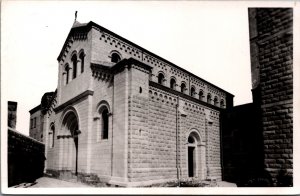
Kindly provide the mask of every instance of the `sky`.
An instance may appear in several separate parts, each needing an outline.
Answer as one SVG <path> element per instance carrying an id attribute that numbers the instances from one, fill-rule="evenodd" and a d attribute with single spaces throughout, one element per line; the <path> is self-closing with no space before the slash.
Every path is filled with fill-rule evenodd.
<path id="1" fill-rule="evenodd" d="M 19 1 L 2 1 L 1 20 L 1 107 L 2 117 L 7 114 L 7 101 L 18 101 L 17 124 L 17 131 L 29 135 L 29 110 L 40 104 L 41 98 L 45 92 L 53 91 L 57 88 L 58 72 L 57 58 L 74 21 L 75 11 L 78 11 L 77 20 L 83 23 L 92 21 L 156 54 L 235 95 L 234 100 L 234 105 L 238 105 L 252 102 L 251 87 L 251 75 L 248 20 L 248 7 L 252 3 L 238 2 L 233 3 L 225 2 L 191 1 L 166 1 L 162 2 L 152 1 L 132 1 L 128 2 L 120 1 Z M 2 118 L 3 122 L 7 122 L 7 118 Z M 269 6 L 265 2 L 263 6 Z"/>

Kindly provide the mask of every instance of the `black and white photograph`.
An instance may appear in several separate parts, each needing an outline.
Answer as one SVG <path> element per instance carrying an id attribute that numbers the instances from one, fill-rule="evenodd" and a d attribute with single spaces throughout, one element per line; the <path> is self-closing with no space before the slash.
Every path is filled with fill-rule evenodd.
<path id="1" fill-rule="evenodd" d="M 8 194 L 248 194 L 300 194 L 298 153 L 299 145 L 293 140 L 299 136 L 300 79 L 299 54 L 300 8 L 299 1 L 141 1 L 13 1 L 3 0 L 1 4 L 1 193 Z"/>

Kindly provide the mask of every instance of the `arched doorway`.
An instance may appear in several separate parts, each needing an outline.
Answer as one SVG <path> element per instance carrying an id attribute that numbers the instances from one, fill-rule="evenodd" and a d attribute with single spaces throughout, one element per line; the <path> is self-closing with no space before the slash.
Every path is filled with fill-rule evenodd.
<path id="1" fill-rule="evenodd" d="M 63 147 L 62 159 L 64 167 L 63 168 L 67 170 L 69 170 L 76 175 L 78 174 L 78 136 L 80 132 L 79 129 L 78 119 L 74 111 L 70 111 L 65 114 L 65 115 L 62 122 L 62 128 L 63 136 L 62 134 L 63 142 L 62 140 L 64 149 Z"/>
<path id="2" fill-rule="evenodd" d="M 205 178 L 203 169 L 205 168 L 205 146 L 203 142 L 201 139 L 199 134 L 197 130 L 193 129 L 187 136 L 187 176 L 190 177 L 197 177 L 203 179 Z"/>

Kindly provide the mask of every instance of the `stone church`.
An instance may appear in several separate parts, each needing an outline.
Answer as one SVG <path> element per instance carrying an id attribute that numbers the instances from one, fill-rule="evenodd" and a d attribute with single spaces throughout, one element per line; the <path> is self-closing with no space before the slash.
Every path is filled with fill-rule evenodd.
<path id="1" fill-rule="evenodd" d="M 43 140 L 45 144 L 46 166 L 45 170 L 47 174 L 64 179 L 91 179 L 119 186 L 144 186 L 153 184 L 192 178 L 203 180 L 213 179 L 222 180 L 221 157 L 221 121 L 220 116 L 223 111 L 233 106 L 233 95 L 174 64 L 93 22 L 81 23 L 75 21 L 58 56 L 58 83 L 56 91 L 42 98 L 41 109 L 43 115 Z"/>

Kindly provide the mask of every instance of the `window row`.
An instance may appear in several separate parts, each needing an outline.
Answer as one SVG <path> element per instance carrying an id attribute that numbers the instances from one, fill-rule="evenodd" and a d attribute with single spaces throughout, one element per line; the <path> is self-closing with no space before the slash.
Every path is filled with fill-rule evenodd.
<path id="1" fill-rule="evenodd" d="M 219 106 L 222 108 L 226 107 L 225 106 L 225 103 L 223 99 L 220 100 L 220 102 L 219 103 L 219 98 L 216 95 L 213 99 L 212 96 L 209 92 L 207 95 L 206 100 L 205 97 L 203 90 L 200 90 L 198 94 L 199 98 L 199 100 L 204 101 L 208 102 L 206 103 L 214 104 L 215 106 Z M 165 85 L 166 80 L 164 75 L 163 73 L 159 73 L 158 76 L 158 83 L 162 85 Z M 176 86 L 178 86 L 174 77 L 171 77 L 170 82 L 170 87 L 171 89 L 176 90 Z M 188 90 L 185 83 L 183 81 L 180 86 L 180 92 L 186 94 L 187 94 L 187 90 Z M 192 86 L 190 90 L 190 96 L 197 98 L 196 97 L 197 93 L 194 86 Z"/>
<path id="2" fill-rule="evenodd" d="M 76 51 L 73 52 L 71 56 L 71 65 L 68 64 L 70 63 L 66 63 L 64 68 L 65 80 L 65 84 L 67 84 L 72 80 L 76 78 L 78 74 L 78 62 L 80 62 L 80 73 L 82 73 L 84 72 L 85 60 L 85 55 L 84 50 L 81 50 L 78 56 Z M 70 77 L 70 73 L 72 77 L 71 79 Z"/>

